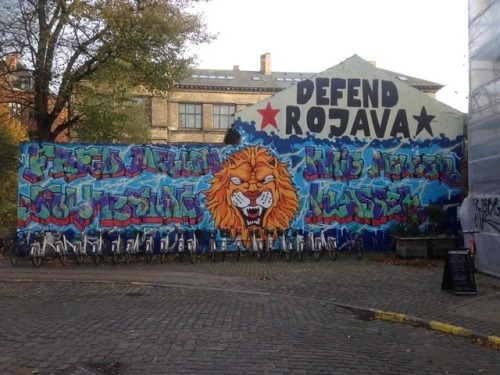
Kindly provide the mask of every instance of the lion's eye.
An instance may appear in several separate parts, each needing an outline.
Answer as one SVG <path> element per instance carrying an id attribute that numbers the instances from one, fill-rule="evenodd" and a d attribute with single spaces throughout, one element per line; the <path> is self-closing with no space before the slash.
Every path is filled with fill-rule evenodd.
<path id="1" fill-rule="evenodd" d="M 269 175 L 267 176 L 263 179 L 263 183 L 266 184 L 272 181 L 274 181 L 274 177 L 273 175 Z"/>
<path id="2" fill-rule="evenodd" d="M 232 183 L 236 185 L 240 185 L 242 182 L 242 180 L 240 178 L 236 177 L 231 177 L 230 179 Z"/>

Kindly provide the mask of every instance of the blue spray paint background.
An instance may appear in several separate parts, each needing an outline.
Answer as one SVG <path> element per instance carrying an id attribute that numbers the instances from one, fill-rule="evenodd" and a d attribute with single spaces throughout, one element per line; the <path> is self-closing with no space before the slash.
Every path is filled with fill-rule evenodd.
<path id="1" fill-rule="evenodd" d="M 300 207 L 292 223 L 292 227 L 303 228 L 310 224 L 329 224 L 335 235 L 341 239 L 352 230 L 364 229 L 377 240 L 378 247 L 382 248 L 388 241 L 387 233 L 392 224 L 406 220 L 409 209 L 417 213 L 421 222 L 425 222 L 424 206 L 437 204 L 447 207 L 460 203 L 460 184 L 459 161 L 462 156 L 462 137 L 452 140 L 442 136 L 429 140 L 364 140 L 345 137 L 334 139 L 318 139 L 308 133 L 305 137 L 292 136 L 285 140 L 276 134 L 256 130 L 255 124 L 236 119 L 234 127 L 241 135 L 241 142 L 239 146 L 216 145 L 123 145 L 51 144 L 21 143 L 21 162 L 19 170 L 19 197 L 18 222 L 20 229 L 32 228 L 36 230 L 48 225 L 75 233 L 89 228 L 157 226 L 181 224 L 203 229 L 213 228 L 212 216 L 203 203 L 213 173 L 218 171 L 229 154 L 249 145 L 260 145 L 267 148 L 283 162 L 287 164 L 300 200 Z"/>

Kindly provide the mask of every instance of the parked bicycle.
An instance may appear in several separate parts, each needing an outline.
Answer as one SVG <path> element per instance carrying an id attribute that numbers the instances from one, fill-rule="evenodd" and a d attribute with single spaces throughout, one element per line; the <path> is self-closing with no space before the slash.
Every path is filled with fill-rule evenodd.
<path id="1" fill-rule="evenodd" d="M 312 256 L 313 254 L 315 261 L 319 261 L 323 251 L 323 245 L 322 241 L 321 236 L 315 236 L 314 229 L 312 225 L 310 225 L 309 228 L 307 238 L 305 244 L 305 250 L 308 256 Z"/>
<path id="2" fill-rule="evenodd" d="M 287 261 L 289 262 L 291 259 L 293 251 L 293 246 L 292 242 L 287 236 L 288 231 L 287 229 L 278 227 L 276 230 L 276 234 L 278 242 L 278 250 L 281 256 L 285 255 Z"/>
<path id="3" fill-rule="evenodd" d="M 192 264 L 194 264 L 197 256 L 199 247 L 199 243 L 196 235 L 196 231 L 194 230 L 190 230 L 191 234 L 189 238 L 187 238 L 187 250 L 190 257 L 190 260 Z"/>
<path id="4" fill-rule="evenodd" d="M 10 261 L 12 266 L 17 266 L 24 259 L 31 259 L 30 254 L 31 228 L 26 230 L 18 230 L 17 236 L 15 241 L 10 244 L 10 250 L 9 255 Z"/>
<path id="5" fill-rule="evenodd" d="M 150 228 L 146 227 L 144 228 L 143 239 L 144 252 L 145 258 L 147 263 L 151 263 L 153 261 L 155 242 L 155 238 L 157 233 L 157 229 L 155 228 Z"/>
<path id="6" fill-rule="evenodd" d="M 298 260 L 298 261 L 302 261 L 303 257 L 303 254 L 305 250 L 304 232 L 303 228 L 302 230 L 294 228 L 293 231 L 295 238 L 293 242 L 293 250 L 295 253 Z M 291 253 L 290 256 L 291 258 Z"/>
<path id="7" fill-rule="evenodd" d="M 359 232 L 353 230 L 346 239 L 345 243 L 338 249 L 341 251 L 347 247 L 347 252 L 349 256 L 354 253 L 359 261 L 362 259 L 364 254 L 364 242 Z"/>
<path id="8" fill-rule="evenodd" d="M 234 227 L 235 233 L 235 237 L 234 241 L 236 249 L 236 253 L 237 261 L 240 261 L 241 255 L 243 250 L 242 231 L 243 228 L 241 227 Z"/>
<path id="9" fill-rule="evenodd" d="M 125 264 L 129 264 L 131 257 L 133 256 L 137 257 L 141 252 L 141 248 L 145 243 L 145 233 L 143 229 L 135 228 L 132 231 L 132 237 L 127 239 L 125 243 L 124 258 Z"/>
<path id="10" fill-rule="evenodd" d="M 319 238 L 321 243 L 322 251 L 327 251 L 328 255 L 331 260 L 336 260 L 338 255 L 338 249 L 336 237 L 330 236 L 325 236 L 325 234 L 329 227 L 327 226 L 321 226 L 321 230 Z"/>
<path id="11" fill-rule="evenodd" d="M 274 228 L 268 228 L 270 227 L 264 229 L 265 235 L 264 249 L 266 256 L 267 260 L 270 261 L 272 255 L 274 238 Z"/>
<path id="12" fill-rule="evenodd" d="M 0 250 L 3 256 L 5 257 L 10 256 L 11 251 L 13 247 L 17 245 L 17 234 L 14 235 L 0 236 Z"/>
<path id="13" fill-rule="evenodd" d="M 210 236 L 209 243 L 209 253 L 210 259 L 214 262 L 216 261 L 217 245 L 217 235 L 218 231 L 216 228 L 213 228 L 209 229 Z"/>
<path id="14" fill-rule="evenodd" d="M 35 267 L 40 267 L 42 259 L 53 259 L 58 258 L 63 266 L 66 264 L 66 256 L 61 232 L 50 229 L 45 229 L 35 233 L 33 241 L 30 246 L 30 255 L 32 263 Z"/>
<path id="15" fill-rule="evenodd" d="M 221 245 L 220 250 L 222 258 L 222 261 L 224 261 L 228 250 L 228 243 L 230 235 L 230 228 L 226 227 L 219 227 L 219 231 L 221 240 Z"/>
<path id="16" fill-rule="evenodd" d="M 71 257 L 75 258 L 76 262 L 79 264 L 81 264 L 83 260 L 83 257 L 79 263 L 79 257 L 81 254 L 82 242 L 77 239 L 76 238 L 73 242 L 69 241 L 65 233 L 61 231 L 62 235 L 63 245 L 63 250 L 65 254 L 70 256 Z"/>
<path id="17" fill-rule="evenodd" d="M 251 241 L 250 243 L 252 254 L 256 256 L 258 261 L 261 261 L 262 257 L 262 249 L 263 251 L 262 241 L 260 237 L 261 231 L 260 227 L 255 227 L 250 229 L 251 237 Z"/>
<path id="18" fill-rule="evenodd" d="M 108 233 L 113 237 L 114 237 L 111 241 L 110 247 L 112 260 L 113 264 L 117 264 L 119 261 L 124 255 L 124 241 L 122 237 L 122 229 L 117 227 L 113 227 Z"/>
<path id="19" fill-rule="evenodd" d="M 172 228 L 168 227 L 160 231 L 160 263 L 164 263 L 166 260 L 168 254 L 173 252 L 175 247 L 177 243 L 178 235 L 176 230 L 172 230 Z M 170 236 L 173 231 L 174 233 L 174 239 L 171 245 Z"/>

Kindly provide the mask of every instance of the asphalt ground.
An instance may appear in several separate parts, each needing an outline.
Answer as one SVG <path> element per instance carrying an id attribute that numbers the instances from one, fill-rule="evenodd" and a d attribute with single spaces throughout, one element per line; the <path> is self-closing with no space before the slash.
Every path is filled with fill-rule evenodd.
<path id="1" fill-rule="evenodd" d="M 194 265 L 187 260 L 170 259 L 166 264 L 148 264 L 138 258 L 130 264 L 112 265 L 109 260 L 97 267 L 89 260 L 80 266 L 70 261 L 65 267 L 52 260 L 35 269 L 28 261 L 12 268 L 7 258 L 0 261 L 1 322 L 0 327 L 0 374 L 81 374 L 274 373 L 278 374 L 355 373 L 496 373 L 500 367 L 498 348 L 500 332 L 500 280 L 476 273 L 477 296 L 459 296 L 441 289 L 444 261 L 406 261 L 369 252 L 361 262 L 341 254 L 334 263 L 328 259 L 287 262 L 276 255 L 269 263 L 246 255 L 239 263 L 232 255 L 223 262 L 199 258 Z"/>

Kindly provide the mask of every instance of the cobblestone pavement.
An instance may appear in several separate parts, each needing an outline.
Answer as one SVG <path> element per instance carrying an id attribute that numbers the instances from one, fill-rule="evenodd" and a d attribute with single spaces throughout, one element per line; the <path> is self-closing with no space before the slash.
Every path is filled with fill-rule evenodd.
<path id="1" fill-rule="evenodd" d="M 460 326 L 485 335 L 500 335 L 500 280 L 479 274 L 475 275 L 479 296 L 463 297 L 441 290 L 443 266 L 415 268 L 376 262 L 373 254 L 360 261 L 341 257 L 335 262 L 325 259 L 286 262 L 276 257 L 268 263 L 247 257 L 240 262 L 230 257 L 227 261 L 213 263 L 203 258 L 193 265 L 187 261 L 147 264 L 142 261 L 114 266 L 108 263 L 97 266 L 92 264 L 60 266 L 53 262 L 36 269 L 26 262 L 12 268 L 6 259 L 0 260 L 0 339 L 0 374 L 317 374 L 321 373 L 354 374 L 455 374 L 498 373 L 500 358 L 498 351 L 473 344 L 470 339 L 409 325 L 366 319 L 354 313 L 352 307 L 390 311 Z"/>

